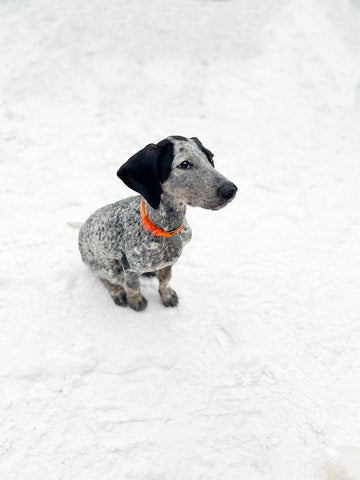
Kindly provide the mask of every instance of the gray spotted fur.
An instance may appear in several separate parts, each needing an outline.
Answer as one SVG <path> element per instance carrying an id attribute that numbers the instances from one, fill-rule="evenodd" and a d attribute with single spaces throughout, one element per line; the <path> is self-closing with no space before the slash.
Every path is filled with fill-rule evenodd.
<path id="1" fill-rule="evenodd" d="M 88 265 L 95 275 L 101 279 L 116 304 L 121 305 L 127 304 L 132 308 L 139 311 L 145 309 L 147 302 L 140 292 L 139 278 L 141 274 L 156 272 L 159 280 L 159 292 L 164 306 L 175 306 L 178 302 L 177 295 L 168 285 L 171 275 L 171 267 L 179 258 L 185 245 L 191 240 L 191 230 L 185 218 L 186 204 L 216 210 L 223 207 L 230 201 L 221 197 L 218 190 L 224 185 L 233 185 L 211 165 L 207 157 L 195 140 L 189 139 L 180 140 L 175 137 L 167 137 L 174 143 L 174 156 L 169 177 L 161 186 L 162 191 L 159 209 L 154 209 L 144 199 L 146 215 L 154 225 L 168 231 L 175 229 L 184 221 L 182 229 L 170 238 L 154 236 L 140 225 L 140 196 L 134 196 L 103 207 L 93 213 L 83 225 L 79 234 L 79 247 L 83 261 Z M 183 170 L 177 167 L 184 161 L 192 161 L 192 170 Z"/>

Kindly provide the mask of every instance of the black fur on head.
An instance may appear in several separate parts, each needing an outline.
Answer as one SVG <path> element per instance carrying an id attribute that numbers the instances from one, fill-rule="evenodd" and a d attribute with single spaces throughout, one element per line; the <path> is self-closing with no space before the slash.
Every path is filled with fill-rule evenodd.
<path id="1" fill-rule="evenodd" d="M 127 186 L 142 195 L 151 206 L 156 209 L 159 207 L 162 190 L 161 184 L 165 182 L 170 174 L 174 153 L 173 155 L 174 148 L 173 144 L 168 138 L 156 144 L 149 144 L 133 156 L 118 170 L 117 175 Z"/>
<path id="2" fill-rule="evenodd" d="M 214 156 L 212 152 L 203 146 L 203 145 L 200 140 L 196 137 L 191 137 L 191 139 L 195 141 L 195 142 L 198 146 L 205 154 L 207 157 L 210 164 L 214 167 L 213 156 Z"/>

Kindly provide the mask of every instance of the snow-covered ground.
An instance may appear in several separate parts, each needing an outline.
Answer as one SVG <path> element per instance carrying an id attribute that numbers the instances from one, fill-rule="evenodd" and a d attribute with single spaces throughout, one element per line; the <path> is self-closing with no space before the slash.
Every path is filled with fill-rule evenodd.
<path id="1" fill-rule="evenodd" d="M 0 479 L 95 480 L 326 480 L 328 460 L 347 445 L 360 445 L 360 0 L 259 0 L 178 2 L 102 0 L 1 0 L 0 9 L 0 159 L 1 258 L 0 283 Z M 118 167 L 144 145 L 174 134 L 199 137 L 215 154 L 216 167 L 240 187 L 234 203 L 219 212 L 187 209 L 194 236 L 174 270 L 172 285 L 180 296 L 180 307 L 169 310 L 161 305 L 155 280 L 143 280 L 143 290 L 150 303 L 143 315 L 114 305 L 104 288 L 81 262 L 77 247 L 77 232 L 65 222 L 84 220 L 97 208 L 132 194 L 116 177 Z"/>

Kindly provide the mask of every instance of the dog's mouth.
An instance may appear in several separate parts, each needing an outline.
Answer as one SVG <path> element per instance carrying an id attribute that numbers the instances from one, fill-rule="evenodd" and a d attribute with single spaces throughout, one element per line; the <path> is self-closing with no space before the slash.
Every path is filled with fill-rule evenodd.
<path id="1" fill-rule="evenodd" d="M 227 205 L 234 199 L 235 195 L 228 200 L 223 199 L 211 202 L 195 203 L 197 202 L 188 202 L 187 204 L 192 207 L 198 207 L 203 208 L 208 210 L 212 210 L 214 211 L 219 210 L 223 208 Z"/>
<path id="2" fill-rule="evenodd" d="M 213 204 L 208 207 L 204 207 L 208 209 L 215 210 L 213 211 L 219 210 L 223 208 L 227 205 L 232 201 L 234 197 L 233 197 L 229 200 L 224 200 L 222 203 L 218 204 Z"/>

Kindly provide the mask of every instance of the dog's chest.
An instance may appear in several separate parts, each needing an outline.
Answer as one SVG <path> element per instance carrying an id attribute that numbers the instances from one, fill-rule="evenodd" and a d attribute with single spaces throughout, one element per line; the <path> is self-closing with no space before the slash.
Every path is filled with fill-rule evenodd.
<path id="1" fill-rule="evenodd" d="M 184 245 L 190 241 L 191 237 L 191 230 L 188 224 L 184 225 L 179 233 L 169 238 L 157 237 L 147 238 L 147 242 L 143 242 L 132 250 L 132 252 L 128 252 L 128 257 L 129 263 L 141 272 L 145 272 L 158 270 L 167 266 L 172 265 L 178 260 L 181 255 Z"/>

